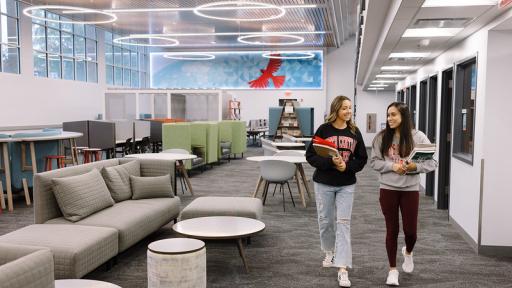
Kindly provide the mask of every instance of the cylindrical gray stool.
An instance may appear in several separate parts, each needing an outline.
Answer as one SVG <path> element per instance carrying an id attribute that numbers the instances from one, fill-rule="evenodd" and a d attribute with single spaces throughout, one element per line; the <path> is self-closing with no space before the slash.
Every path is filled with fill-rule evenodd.
<path id="1" fill-rule="evenodd" d="M 153 288 L 176 287 L 183 288 L 206 288 L 206 252 L 205 243 L 199 240 L 187 238 L 172 238 L 153 242 L 148 245 L 147 258 L 148 288 Z"/>

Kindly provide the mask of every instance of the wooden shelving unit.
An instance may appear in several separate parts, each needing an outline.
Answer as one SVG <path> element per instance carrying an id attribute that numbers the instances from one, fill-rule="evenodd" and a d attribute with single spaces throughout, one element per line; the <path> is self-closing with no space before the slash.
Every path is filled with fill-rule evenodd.
<path id="1" fill-rule="evenodd" d="M 281 139 L 283 135 L 287 134 L 291 136 L 297 137 L 301 137 L 302 133 L 299 125 L 298 118 L 295 112 L 295 105 L 293 100 L 284 100 L 283 106 L 278 126 L 275 134 L 273 139 Z"/>

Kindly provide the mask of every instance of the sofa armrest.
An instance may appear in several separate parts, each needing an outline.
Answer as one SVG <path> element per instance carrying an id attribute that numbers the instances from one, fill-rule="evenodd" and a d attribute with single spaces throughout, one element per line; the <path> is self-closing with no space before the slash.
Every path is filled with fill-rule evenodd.
<path id="1" fill-rule="evenodd" d="M 2 287 L 19 288 L 45 288 L 54 287 L 54 261 L 52 252 L 48 249 L 40 247 L 5 244 L 0 244 L 0 264 L 4 264 L 0 266 L 0 282 Z"/>

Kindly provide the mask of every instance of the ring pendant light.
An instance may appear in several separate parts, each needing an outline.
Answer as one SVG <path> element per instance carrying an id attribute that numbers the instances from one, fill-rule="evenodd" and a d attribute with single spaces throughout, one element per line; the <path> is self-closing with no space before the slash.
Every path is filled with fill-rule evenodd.
<path id="1" fill-rule="evenodd" d="M 117 20 L 117 16 L 109 12 L 94 9 L 79 7 L 68 6 L 56 5 L 40 5 L 36 6 L 32 6 L 28 7 L 23 10 L 23 14 L 31 18 L 49 22 L 61 23 L 72 24 L 102 24 L 111 23 Z M 100 14 L 109 17 L 109 19 L 97 21 L 79 21 L 71 20 L 51 19 L 44 17 L 40 17 L 32 13 L 38 10 L 61 10 L 63 14 Z"/>
<path id="2" fill-rule="evenodd" d="M 223 1 L 219 2 L 208 3 L 203 5 L 198 6 L 193 10 L 196 15 L 207 18 L 219 20 L 232 21 L 264 21 L 276 19 L 282 17 L 287 12 L 284 8 L 271 4 L 265 3 L 246 1 Z M 280 11 L 279 13 L 271 16 L 260 18 L 239 18 L 221 17 L 205 14 L 205 11 L 215 11 L 238 10 L 255 10 L 258 9 L 271 9 Z M 247 5 L 241 7 L 233 6 L 235 5 Z M 227 5 L 233 5 L 231 6 L 225 6 Z"/>
<path id="3" fill-rule="evenodd" d="M 149 35 L 145 35 L 141 34 L 143 35 L 132 35 L 113 39 L 113 42 L 119 44 L 136 46 L 153 47 L 171 47 L 179 45 L 179 41 L 175 39 L 166 37 Z M 166 41 L 171 43 L 168 44 L 155 44 L 135 43 L 127 41 L 128 40 L 137 40 L 139 39 L 147 39 L 151 40 L 152 39 Z"/>
<path id="4" fill-rule="evenodd" d="M 261 33 L 263 34 L 255 34 L 249 35 L 239 36 L 237 40 L 242 43 L 252 45 L 267 45 L 271 46 L 288 45 L 295 45 L 300 44 L 304 42 L 304 38 L 300 36 L 295 35 L 283 34 L 267 34 Z M 250 39 L 257 38 L 260 37 L 281 37 L 291 39 L 296 41 L 288 42 L 269 42 L 253 41 L 249 41 L 246 39 Z"/>
<path id="5" fill-rule="evenodd" d="M 315 55 L 313 52 L 295 51 L 278 51 L 276 52 L 266 52 L 262 54 L 262 57 L 266 58 L 275 59 L 310 59 L 315 57 Z M 295 54 L 299 56 L 283 56 L 283 54 Z M 275 55 L 278 54 L 280 55 Z"/>
<path id="6" fill-rule="evenodd" d="M 164 59 L 165 58 L 176 60 L 190 60 L 194 61 L 209 60 L 215 59 L 215 55 L 207 53 L 189 52 L 170 52 L 163 55 Z"/>

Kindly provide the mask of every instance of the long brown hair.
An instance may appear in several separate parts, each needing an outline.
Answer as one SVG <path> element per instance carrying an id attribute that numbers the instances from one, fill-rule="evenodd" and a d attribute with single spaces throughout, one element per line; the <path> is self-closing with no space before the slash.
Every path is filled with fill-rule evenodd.
<path id="1" fill-rule="evenodd" d="M 388 121 L 386 121 L 386 128 L 380 132 L 377 137 L 382 136 L 382 143 L 380 149 L 381 155 L 387 155 L 392 144 L 394 135 L 395 133 L 395 129 L 399 129 L 400 134 L 399 147 L 399 154 L 402 158 L 406 157 L 410 154 L 414 147 L 414 141 L 412 135 L 412 128 L 413 126 L 410 111 L 407 105 L 403 103 L 399 102 L 393 102 L 387 107 L 386 112 L 386 116 L 390 107 L 394 107 L 398 110 L 401 115 L 402 120 L 400 126 L 394 129 L 391 128 Z"/>
<path id="2" fill-rule="evenodd" d="M 341 109 L 343 101 L 347 100 L 348 101 L 352 102 L 351 99 L 345 96 L 340 95 L 340 96 L 335 97 L 331 103 L 329 115 L 326 117 L 325 122 L 327 122 L 331 123 L 335 122 L 337 118 L 338 112 Z M 356 133 L 357 127 L 353 122 L 351 118 L 350 120 L 346 122 L 348 127 L 349 127 L 351 132 L 355 135 Z"/>

